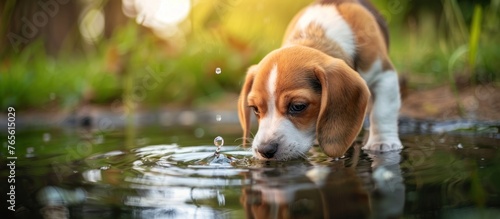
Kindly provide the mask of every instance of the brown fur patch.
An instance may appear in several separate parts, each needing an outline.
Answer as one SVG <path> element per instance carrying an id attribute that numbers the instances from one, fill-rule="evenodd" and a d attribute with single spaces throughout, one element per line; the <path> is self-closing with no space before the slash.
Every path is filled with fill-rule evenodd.
<path id="1" fill-rule="evenodd" d="M 375 18 L 369 11 L 360 4 L 352 3 L 344 3 L 337 6 L 339 12 L 350 26 L 355 36 L 357 49 L 357 59 L 355 64 L 357 69 L 360 69 L 365 72 L 369 70 L 374 62 L 378 59 L 381 59 L 383 70 L 389 70 L 394 68 L 388 57 L 386 44 L 380 27 Z"/>

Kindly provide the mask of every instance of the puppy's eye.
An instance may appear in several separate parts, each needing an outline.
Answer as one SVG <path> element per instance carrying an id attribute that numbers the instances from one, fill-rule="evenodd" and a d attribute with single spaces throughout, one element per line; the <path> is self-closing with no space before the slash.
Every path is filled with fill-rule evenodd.
<path id="1" fill-rule="evenodd" d="M 304 103 L 291 103 L 289 106 L 288 110 L 289 114 L 290 114 L 294 115 L 300 113 L 306 109 L 308 105 Z"/>
<path id="2" fill-rule="evenodd" d="M 260 113 L 257 107 L 255 106 L 250 106 L 248 107 L 252 108 L 253 111 L 255 115 L 259 115 Z"/>

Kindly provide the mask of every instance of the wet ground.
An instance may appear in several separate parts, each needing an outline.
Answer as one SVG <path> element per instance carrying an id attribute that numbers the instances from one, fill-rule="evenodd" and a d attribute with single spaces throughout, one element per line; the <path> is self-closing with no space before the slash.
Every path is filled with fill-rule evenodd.
<path id="1" fill-rule="evenodd" d="M 401 139 L 405 147 L 402 151 L 379 154 L 360 151 L 363 133 L 344 158 L 336 160 L 326 157 L 317 146 L 310 151 L 308 159 L 284 162 L 263 162 L 252 159 L 248 149 L 240 147 L 240 128 L 235 124 L 210 124 L 204 125 L 186 124 L 147 126 L 140 128 L 119 127 L 100 129 L 94 127 L 66 126 L 62 128 L 24 128 L 16 134 L 15 193 L 16 216 L 23 218 L 118 218 L 377 218 L 500 218 L 500 124 L 492 123 L 464 121 L 434 122 L 404 119 L 400 123 Z M 215 136 L 222 136 L 225 143 L 216 159 L 214 141 Z M 11 173 L 9 166 L 1 165 L 1 182 L 7 182 Z M 1 155 L 2 163 L 9 162 L 5 143 Z M 2 183 L 2 194 L 10 192 L 9 183 Z M 10 212 L 5 206 L 1 211 Z"/>

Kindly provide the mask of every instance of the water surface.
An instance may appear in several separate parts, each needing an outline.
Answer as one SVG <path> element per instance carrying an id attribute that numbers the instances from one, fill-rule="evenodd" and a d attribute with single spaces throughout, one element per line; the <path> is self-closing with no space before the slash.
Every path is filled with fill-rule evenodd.
<path id="1" fill-rule="evenodd" d="M 75 128 L 61 129 L 26 130 L 17 134 L 16 194 L 17 216 L 28 218 L 42 217 L 45 207 L 53 201 L 62 200 L 63 214 L 72 218 L 311 218 L 386 218 L 402 216 L 408 218 L 498 218 L 500 214 L 500 137 L 498 125 L 490 124 L 463 127 L 454 123 L 429 124 L 412 121 L 401 125 L 401 139 L 405 147 L 402 151 L 385 153 L 370 153 L 360 150 L 363 134 L 343 158 L 336 160 L 326 157 L 317 146 L 312 149 L 307 159 L 283 162 L 265 162 L 254 160 L 247 148 L 240 147 L 240 131 L 238 127 L 207 127 L 203 126 L 183 127 L 143 127 L 133 131 L 116 129 L 105 131 Z M 222 155 L 230 158 L 233 162 L 211 163 L 216 148 L 213 144 L 214 137 L 221 135 L 226 142 L 221 151 Z M 7 181 L 8 170 L 2 165 L 2 180 Z M 84 198 L 78 202 L 79 192 L 84 192 Z M 6 163 L 5 154 L 2 150 L 2 161 Z"/>

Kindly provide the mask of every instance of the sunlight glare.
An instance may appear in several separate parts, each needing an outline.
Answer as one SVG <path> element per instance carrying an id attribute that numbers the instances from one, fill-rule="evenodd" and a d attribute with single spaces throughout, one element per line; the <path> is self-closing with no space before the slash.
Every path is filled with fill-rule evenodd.
<path id="1" fill-rule="evenodd" d="M 158 9 L 155 14 L 155 18 L 159 20 L 161 23 L 170 24 L 176 24 L 182 21 L 186 18 L 189 13 L 190 9 L 190 1 L 188 0 L 163 0 L 165 1 L 161 1 L 160 7 Z"/>
<path id="2" fill-rule="evenodd" d="M 191 7 L 190 0 L 150 0 L 146 1 L 140 0 L 123 0 L 123 9 L 124 13 L 128 16 L 135 16 L 137 23 L 141 24 L 148 27 L 158 30 L 163 28 L 167 26 L 174 26 L 178 24 L 184 20 L 189 14 Z"/>

